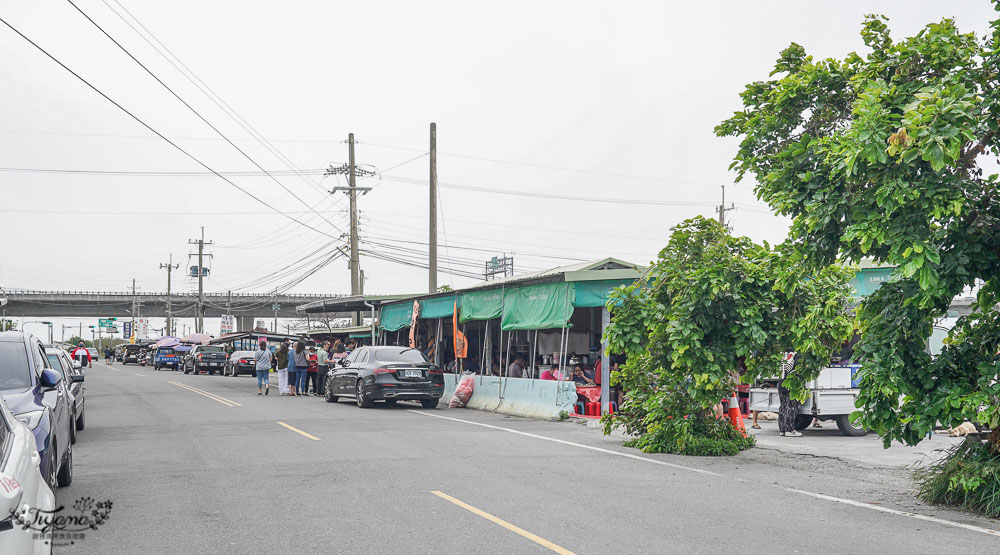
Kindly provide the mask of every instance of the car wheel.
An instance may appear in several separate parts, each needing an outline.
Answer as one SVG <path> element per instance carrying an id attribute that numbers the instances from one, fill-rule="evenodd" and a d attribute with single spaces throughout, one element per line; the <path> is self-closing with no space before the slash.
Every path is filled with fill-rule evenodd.
<path id="1" fill-rule="evenodd" d="M 335 403 L 338 401 L 338 397 L 332 393 L 332 392 L 331 388 L 327 387 L 325 393 L 325 398 L 326 402 L 331 403 Z"/>
<path id="2" fill-rule="evenodd" d="M 857 426 L 850 421 L 849 415 L 839 415 L 834 418 L 838 428 L 843 435 L 851 437 L 859 437 L 867 434 L 867 430 L 862 426 Z"/>
<path id="3" fill-rule="evenodd" d="M 424 399 L 420 400 L 421 406 L 424 408 L 435 408 L 438 406 L 440 399 L 438 398 L 434 398 L 432 399 Z"/>
<path id="4" fill-rule="evenodd" d="M 68 445 L 66 459 L 59 471 L 57 477 L 57 483 L 58 487 L 66 487 L 71 485 L 73 480 L 73 458 L 72 447 Z"/>
<path id="5" fill-rule="evenodd" d="M 391 405 L 395 405 L 397 401 L 397 399 L 387 399 L 383 401 L 386 403 L 384 404 Z"/>
<path id="6" fill-rule="evenodd" d="M 369 399 L 365 394 L 364 381 L 362 380 L 358 380 L 356 390 L 356 400 L 358 407 L 363 408 L 371 408 L 374 404 L 373 400 Z"/>
<path id="7" fill-rule="evenodd" d="M 794 429 L 797 431 L 802 431 L 808 428 L 812 421 L 813 417 L 812 415 L 808 415 L 798 414 L 794 422 Z"/>
<path id="8" fill-rule="evenodd" d="M 51 489 L 55 489 L 57 486 L 57 470 L 56 445 L 54 441 L 50 441 L 50 448 L 48 457 L 48 468 L 46 480 Z"/>
<path id="9" fill-rule="evenodd" d="M 76 430 L 83 430 L 85 427 L 85 403 L 75 423 Z"/>
<path id="10" fill-rule="evenodd" d="M 71 422 L 69 427 L 70 429 L 70 443 L 74 445 L 77 441 L 77 436 L 75 422 L 76 418 L 76 414 L 74 410 L 73 419 Z"/>

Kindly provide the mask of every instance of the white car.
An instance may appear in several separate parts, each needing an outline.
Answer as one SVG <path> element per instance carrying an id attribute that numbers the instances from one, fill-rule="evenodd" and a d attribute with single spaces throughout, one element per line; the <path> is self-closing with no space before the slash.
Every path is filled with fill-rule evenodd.
<path id="1" fill-rule="evenodd" d="M 40 474 L 40 461 L 34 435 L 28 427 L 16 420 L 8 408 L 5 401 L 0 396 L 0 445 L 4 447 L 0 469 L 0 517 L 7 517 L 0 520 L 0 554 L 52 554 L 51 541 L 45 539 L 38 531 L 31 528 L 26 529 L 16 520 L 18 516 L 29 521 L 49 515 L 55 510 L 55 496 Z"/>

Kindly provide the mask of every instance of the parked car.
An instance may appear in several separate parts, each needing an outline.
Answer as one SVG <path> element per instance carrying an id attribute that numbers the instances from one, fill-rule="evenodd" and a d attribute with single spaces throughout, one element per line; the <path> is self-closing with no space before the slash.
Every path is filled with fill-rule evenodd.
<path id="1" fill-rule="evenodd" d="M 100 357 L 100 354 L 96 348 L 86 348 L 89 353 L 93 361 L 98 361 Z"/>
<path id="2" fill-rule="evenodd" d="M 40 341 L 35 336 L 18 332 L 1 332 L 0 337 L 0 390 L 15 418 L 32 430 L 40 459 L 40 472 L 50 487 L 63 487 L 72 484 L 73 471 L 72 436 L 75 425 L 71 395 L 61 374 L 52 368 Z M 81 375 L 73 378 L 74 382 L 83 379 Z"/>
<path id="3" fill-rule="evenodd" d="M 226 364 L 227 360 L 226 354 L 221 347 L 214 345 L 198 345 L 193 347 L 189 353 L 184 359 L 183 370 L 185 374 L 190 372 L 194 374 L 198 374 L 202 371 L 206 371 L 209 375 L 213 375 L 217 371 L 222 372 Z"/>
<path id="4" fill-rule="evenodd" d="M 46 354 L 53 369 L 60 371 L 74 401 L 75 423 L 75 430 L 79 431 L 85 429 L 85 387 L 83 378 L 85 371 L 80 363 L 71 360 L 63 350 L 54 348 L 46 348 Z M 75 444 L 76 440 L 74 432 L 73 443 Z M 74 376 L 80 376 L 79 381 Z"/>
<path id="5" fill-rule="evenodd" d="M 0 514 L 7 516 L 23 510 L 25 506 L 37 510 L 43 515 L 52 513 L 55 509 L 55 496 L 40 471 L 41 458 L 32 431 L 16 419 L 6 404 L 0 397 L 0 445 L 4 445 L 3 456 L 0 460 L 0 503 Z M 52 549 L 51 542 L 32 529 L 25 529 L 14 524 L 9 517 L 0 521 L 0 553 L 8 554 L 21 553 L 50 554 Z"/>
<path id="6" fill-rule="evenodd" d="M 123 365 L 127 365 L 130 362 L 138 364 L 140 360 L 141 348 L 139 345 L 133 344 L 128 344 L 123 346 L 122 361 Z"/>
<path id="7" fill-rule="evenodd" d="M 433 408 L 438 405 L 444 389 L 443 371 L 429 361 L 420 350 L 395 346 L 369 346 L 356 349 L 340 363 L 341 367 L 327 375 L 325 386 L 327 402 L 337 402 L 339 397 L 352 397 L 360 408 L 370 408 L 377 399 L 391 404 L 399 400 L 418 400 L 424 408 Z"/>
<path id="8" fill-rule="evenodd" d="M 229 358 L 223 370 L 223 374 L 229 376 L 238 376 L 242 374 L 248 374 L 252 376 L 256 374 L 256 369 L 254 355 L 254 351 L 235 351 L 229 355 Z"/>
<path id="9" fill-rule="evenodd" d="M 172 347 L 161 347 L 156 349 L 155 353 L 153 355 L 153 366 L 156 371 L 162 368 L 168 368 L 172 370 L 178 370 L 181 362 L 181 356 L 175 352 Z"/>

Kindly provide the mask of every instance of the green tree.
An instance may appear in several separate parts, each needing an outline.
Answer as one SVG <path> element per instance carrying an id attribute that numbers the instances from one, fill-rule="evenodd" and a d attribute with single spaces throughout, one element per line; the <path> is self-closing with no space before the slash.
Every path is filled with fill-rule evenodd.
<path id="1" fill-rule="evenodd" d="M 860 421 L 879 432 L 887 446 L 894 440 L 915 445 L 939 422 L 954 425 L 967 418 L 995 429 L 1000 422 L 1000 357 L 1000 315 L 993 309 L 1000 301 L 1000 214 L 996 174 L 988 174 L 982 164 L 996 160 L 1000 114 L 1000 21 L 992 22 L 993 33 L 983 38 L 959 31 L 951 18 L 930 24 L 914 36 L 894 41 L 884 17 L 867 16 L 861 30 L 866 52 L 849 54 L 843 59 L 816 60 L 794 43 L 781 53 L 769 80 L 750 83 L 742 94 L 744 109 L 717 127 L 717 133 L 742 138 L 733 165 L 741 177 L 749 173 L 757 179 L 756 194 L 780 214 L 792 217 L 790 237 L 804 263 L 816 267 L 836 260 L 857 261 L 864 257 L 896 267 L 893 278 L 865 301 L 857 312 L 863 337 L 857 351 L 863 365 Z M 945 316 L 952 299 L 966 288 L 980 285 L 972 314 L 959 319 L 939 357 L 931 357 L 926 348 L 935 319 Z M 1000 454 L 1000 431 L 991 435 L 992 453 Z M 1000 491 L 1000 477 L 992 487 Z"/>
<path id="2" fill-rule="evenodd" d="M 2 319 L 0 322 L 0 331 L 17 331 L 17 324 L 14 320 Z"/>
<path id="3" fill-rule="evenodd" d="M 804 396 L 804 382 L 812 379 L 825 366 L 836 347 L 853 333 L 852 319 L 847 312 L 850 272 L 834 265 L 806 274 L 783 246 L 775 249 L 729 234 L 727 229 L 715 221 L 697 217 L 674 228 L 669 242 L 642 280 L 616 291 L 610 306 L 614 318 L 606 336 L 611 351 L 627 354 L 627 363 L 615 377 L 629 394 L 618 412 L 606 419 L 606 429 L 619 425 L 636 438 L 631 444 L 644 450 L 693 454 L 732 454 L 753 444 L 737 436 L 729 423 L 715 419 L 710 408 L 732 392 L 739 378 L 738 369 L 744 365 L 746 382 L 760 375 L 775 375 L 785 351 L 798 351 L 798 365 L 786 383 L 794 396 Z"/>
<path id="4" fill-rule="evenodd" d="M 85 340 L 78 336 L 73 336 L 66 340 L 66 343 L 75 347 L 77 345 L 82 341 L 83 341 L 86 347 L 93 347 L 93 343 L 89 340 Z"/>

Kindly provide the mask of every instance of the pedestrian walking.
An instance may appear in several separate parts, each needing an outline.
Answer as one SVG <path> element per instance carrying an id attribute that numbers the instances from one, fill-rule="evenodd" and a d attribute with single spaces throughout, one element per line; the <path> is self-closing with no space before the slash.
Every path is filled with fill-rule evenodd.
<path id="1" fill-rule="evenodd" d="M 325 394 L 325 383 L 326 377 L 329 372 L 330 343 L 328 342 L 323 342 L 317 354 L 318 372 L 316 379 L 315 395 L 322 396 Z"/>
<path id="2" fill-rule="evenodd" d="M 276 368 L 279 380 L 279 395 L 284 396 L 289 395 L 289 371 L 288 367 L 289 363 L 289 351 L 287 342 L 283 342 L 276 351 L 275 355 L 276 363 Z"/>
<path id="3" fill-rule="evenodd" d="M 258 389 L 258 395 L 262 395 L 262 384 L 263 386 L 263 395 L 268 395 L 269 389 L 269 376 L 271 365 L 271 354 L 267 348 L 266 341 L 259 341 L 259 349 L 254 353 L 255 367 L 257 377 Z"/>
<path id="4" fill-rule="evenodd" d="M 304 389 L 305 387 L 306 375 L 308 368 L 308 361 L 304 341 L 299 340 L 296 344 L 293 359 L 294 360 L 295 374 L 294 386 L 292 388 L 292 395 L 305 395 Z"/>
<path id="5" fill-rule="evenodd" d="M 110 365 L 111 365 L 112 352 L 110 348 L 106 347 L 104 351 L 105 364 Z"/>
<path id="6" fill-rule="evenodd" d="M 800 405 L 799 400 L 790 398 L 790 391 L 784 385 L 784 381 L 794 368 L 795 362 L 795 353 L 791 353 L 782 364 L 782 380 L 779 384 L 779 400 L 780 402 L 778 423 L 780 435 L 786 437 L 799 437 L 803 434 L 795 430 L 795 423 Z"/>

